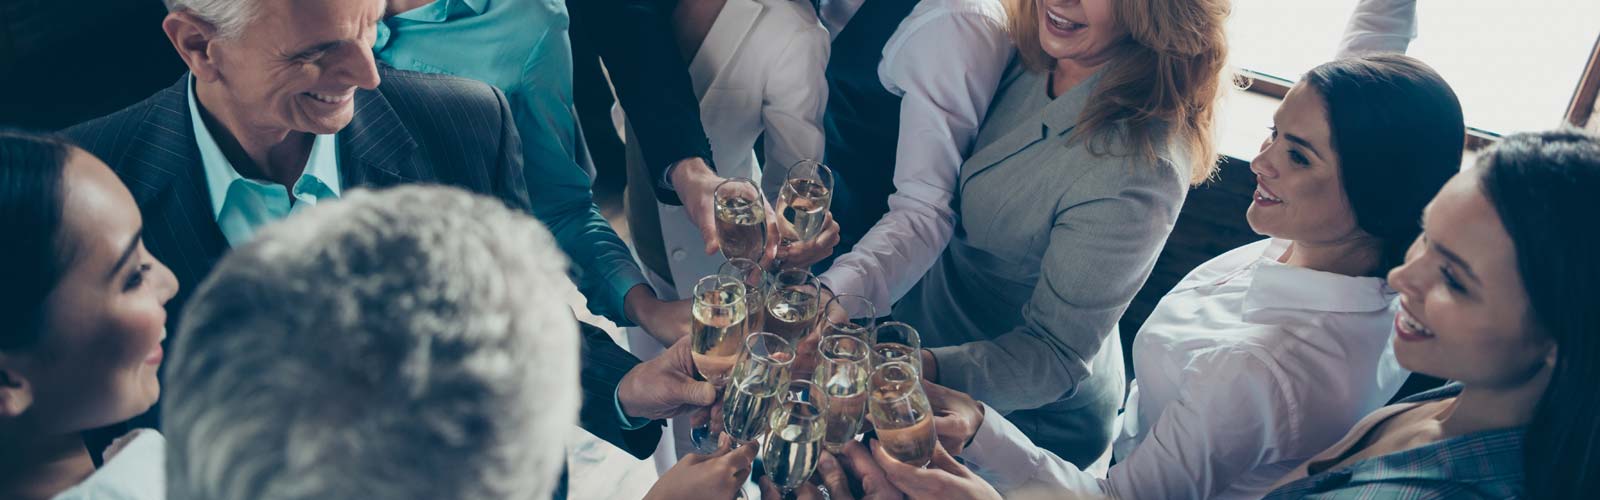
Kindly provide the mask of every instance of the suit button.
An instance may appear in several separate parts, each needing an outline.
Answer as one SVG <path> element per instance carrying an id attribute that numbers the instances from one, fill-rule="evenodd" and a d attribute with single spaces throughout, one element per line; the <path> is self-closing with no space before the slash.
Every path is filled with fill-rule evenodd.
<path id="1" fill-rule="evenodd" d="M 676 249 L 671 252 L 671 256 L 672 260 L 677 261 L 683 261 L 687 256 L 686 252 L 681 249 Z"/>

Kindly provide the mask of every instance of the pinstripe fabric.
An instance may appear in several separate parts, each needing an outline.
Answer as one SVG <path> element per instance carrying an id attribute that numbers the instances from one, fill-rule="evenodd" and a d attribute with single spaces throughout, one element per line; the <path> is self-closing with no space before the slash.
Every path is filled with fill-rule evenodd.
<path id="1" fill-rule="evenodd" d="M 495 197 L 526 212 L 530 206 L 522 170 L 521 147 L 505 95 L 487 84 L 448 76 L 406 72 L 380 66 L 381 86 L 375 91 L 357 90 L 353 122 L 339 133 L 341 182 L 346 189 L 357 187 L 376 188 L 409 183 L 444 183 Z M 178 332 L 179 313 L 191 294 L 229 247 L 213 218 L 198 149 L 191 126 L 185 90 L 186 74 L 176 84 L 122 111 L 72 127 L 65 132 L 81 146 L 109 164 L 129 187 L 145 219 L 144 238 L 148 251 L 174 271 L 182 287 L 167 305 L 169 339 Z M 659 424 L 627 432 L 615 412 L 615 390 L 622 377 L 639 362 L 597 329 L 585 327 L 582 381 L 584 396 L 581 424 L 594 434 L 642 458 L 650 454 L 661 430 Z M 109 431 L 89 436 L 90 446 L 98 450 L 102 438 L 129 427 L 159 427 L 159 403 L 151 411 Z"/>
<path id="2" fill-rule="evenodd" d="M 1264 497 L 1270 500 L 1309 498 L 1352 500 L 1377 499 L 1404 499 L 1408 500 L 1474 498 L 1497 499 L 1521 497 L 1523 493 L 1523 427 L 1479 432 L 1440 441 L 1423 446 L 1360 461 L 1342 469 L 1327 471 L 1286 484 Z M 1442 388 L 1413 396 L 1402 402 L 1420 402 L 1456 396 L 1460 392 L 1462 385 L 1453 384 Z"/>

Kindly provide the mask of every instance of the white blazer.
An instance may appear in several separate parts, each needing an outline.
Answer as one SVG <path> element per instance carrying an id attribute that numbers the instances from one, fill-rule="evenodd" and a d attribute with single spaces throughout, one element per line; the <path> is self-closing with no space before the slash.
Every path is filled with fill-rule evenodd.
<path id="1" fill-rule="evenodd" d="M 810 3 L 803 0 L 727 0 L 689 66 L 695 91 L 700 99 L 701 119 L 712 148 L 716 171 L 723 177 L 748 177 L 762 183 L 769 199 L 774 198 L 788 167 L 801 159 L 822 159 L 824 144 L 822 122 L 827 96 L 826 68 L 831 40 Z M 681 207 L 657 203 L 659 225 L 672 280 L 679 297 L 689 297 L 697 279 L 714 273 L 724 260 L 720 255 L 705 255 L 703 238 Z M 630 173 L 644 170 L 633 164 L 642 161 L 636 141 L 628 137 Z M 767 165 L 759 165 L 753 147 L 764 132 Z M 632 193 L 629 202 L 639 200 L 642 193 Z"/>

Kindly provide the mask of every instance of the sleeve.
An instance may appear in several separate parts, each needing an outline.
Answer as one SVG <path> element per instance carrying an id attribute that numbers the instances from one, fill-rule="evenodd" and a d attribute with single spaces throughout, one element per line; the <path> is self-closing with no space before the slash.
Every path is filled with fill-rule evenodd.
<path id="1" fill-rule="evenodd" d="M 903 25 L 888 46 L 878 72 L 887 89 L 901 95 L 900 126 L 893 177 L 895 190 L 887 200 L 889 211 L 875 223 L 849 253 L 840 256 L 820 278 L 834 292 L 861 295 L 885 307 L 901 298 L 930 268 L 953 236 L 956 216 L 952 204 L 961 164 L 971 152 L 978 131 L 1014 50 L 1001 20 L 977 12 L 959 12 L 935 17 L 916 25 Z"/>
<path id="2" fill-rule="evenodd" d="M 552 32 L 528 60 L 523 70 L 520 86 L 509 95 L 513 118 L 522 140 L 523 171 L 532 214 L 549 227 L 560 247 L 573 262 L 574 279 L 592 311 L 623 326 L 632 326 L 624 313 L 624 297 L 629 290 L 646 282 L 629 249 L 601 213 L 594 200 L 590 174 L 576 162 L 577 128 L 571 112 L 570 83 L 555 75 L 569 74 L 572 66 L 568 39 L 564 33 Z"/>
<path id="3" fill-rule="evenodd" d="M 1202 363 L 1205 369 L 1188 369 L 1179 391 L 1180 396 L 1167 405 L 1140 444 L 1123 460 L 1110 469 L 1107 477 L 1108 493 L 1117 498 L 1210 498 L 1233 483 L 1242 475 L 1260 465 L 1284 460 L 1282 443 L 1296 440 L 1296 419 L 1300 418 L 1297 402 L 1265 361 L 1248 352 L 1225 351 Z"/>
<path id="4" fill-rule="evenodd" d="M 510 207 L 525 211 L 530 211 L 529 197 L 524 172 L 522 140 L 513 116 L 515 113 L 510 106 L 508 98 L 499 88 L 485 84 L 495 96 L 499 107 L 501 136 L 496 154 L 498 158 L 493 175 L 493 194 Z"/>
<path id="5" fill-rule="evenodd" d="M 937 363 L 939 383 L 967 393 L 1005 412 L 1036 408 L 1077 394 L 1078 384 L 1090 376 L 1090 364 L 1116 326 L 1118 320 L 1151 271 L 1156 257 L 1174 224 L 1187 182 L 1171 164 L 1147 165 L 1118 160 L 1113 164 L 1087 166 L 1085 176 L 1072 184 L 1078 186 L 1120 186 L 1082 195 L 1066 194 L 1055 206 L 1055 219 L 1041 263 L 1040 276 L 1029 300 L 1021 309 L 1022 322 L 1012 330 L 988 340 L 931 349 Z"/>
<path id="6" fill-rule="evenodd" d="M 671 21 L 676 0 L 567 0 L 573 36 L 584 37 L 601 57 L 621 105 L 627 113 L 643 152 L 651 179 L 664 180 L 668 167 L 683 159 L 699 156 L 711 165 L 711 149 L 699 115 L 699 106 L 685 62 L 679 52 Z M 658 200 L 670 204 L 681 204 L 674 192 L 658 180 L 655 187 Z"/>
<path id="7" fill-rule="evenodd" d="M 828 93 L 826 69 L 830 49 L 828 33 L 817 25 L 797 32 L 788 38 L 788 43 L 779 54 L 767 75 L 761 112 L 764 129 L 765 158 L 768 164 L 786 168 L 803 159 L 822 159 L 825 145 L 822 122 Z"/>
<path id="8" fill-rule="evenodd" d="M 1411 41 L 1417 38 L 1416 0 L 1360 0 L 1347 23 L 1337 56 L 1341 58 L 1355 56 L 1367 53 L 1405 53 Z"/>
<path id="9" fill-rule="evenodd" d="M 966 465 L 1001 493 L 1005 494 L 1031 482 L 1037 482 L 1053 493 L 1073 493 L 1093 495 L 1105 495 L 1100 479 L 1046 450 L 1035 445 L 1023 432 L 988 405 L 983 404 L 984 418 L 970 445 L 963 450 L 960 457 Z"/>
<path id="10" fill-rule="evenodd" d="M 624 376 L 639 363 L 638 359 L 621 348 L 602 329 L 580 322 L 583 346 L 580 379 L 582 395 L 579 423 L 585 430 L 641 459 L 651 456 L 658 443 L 664 423 L 660 421 L 651 421 L 639 428 L 618 410 L 617 390 Z"/>

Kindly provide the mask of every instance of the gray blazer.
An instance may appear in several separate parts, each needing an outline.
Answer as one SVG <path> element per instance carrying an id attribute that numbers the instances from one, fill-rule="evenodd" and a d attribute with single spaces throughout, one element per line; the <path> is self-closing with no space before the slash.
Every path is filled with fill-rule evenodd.
<path id="1" fill-rule="evenodd" d="M 954 238 L 937 263 L 893 310 L 895 318 L 915 326 L 937 360 L 939 383 L 961 390 L 1005 413 L 1035 443 L 1080 466 L 1087 466 L 1110 445 L 1114 416 L 1122 401 L 1125 382 L 1117 321 L 1152 270 L 1156 257 L 1173 227 L 1187 191 L 1188 163 L 1181 147 L 1170 143 L 1157 151 L 1155 162 L 1144 159 L 1121 141 L 1072 140 L 1071 133 L 1101 75 L 1097 74 L 1056 99 L 1048 98 L 1049 75 L 1027 72 L 1014 62 L 980 131 L 974 154 L 963 164 L 955 205 L 960 218 Z"/>

